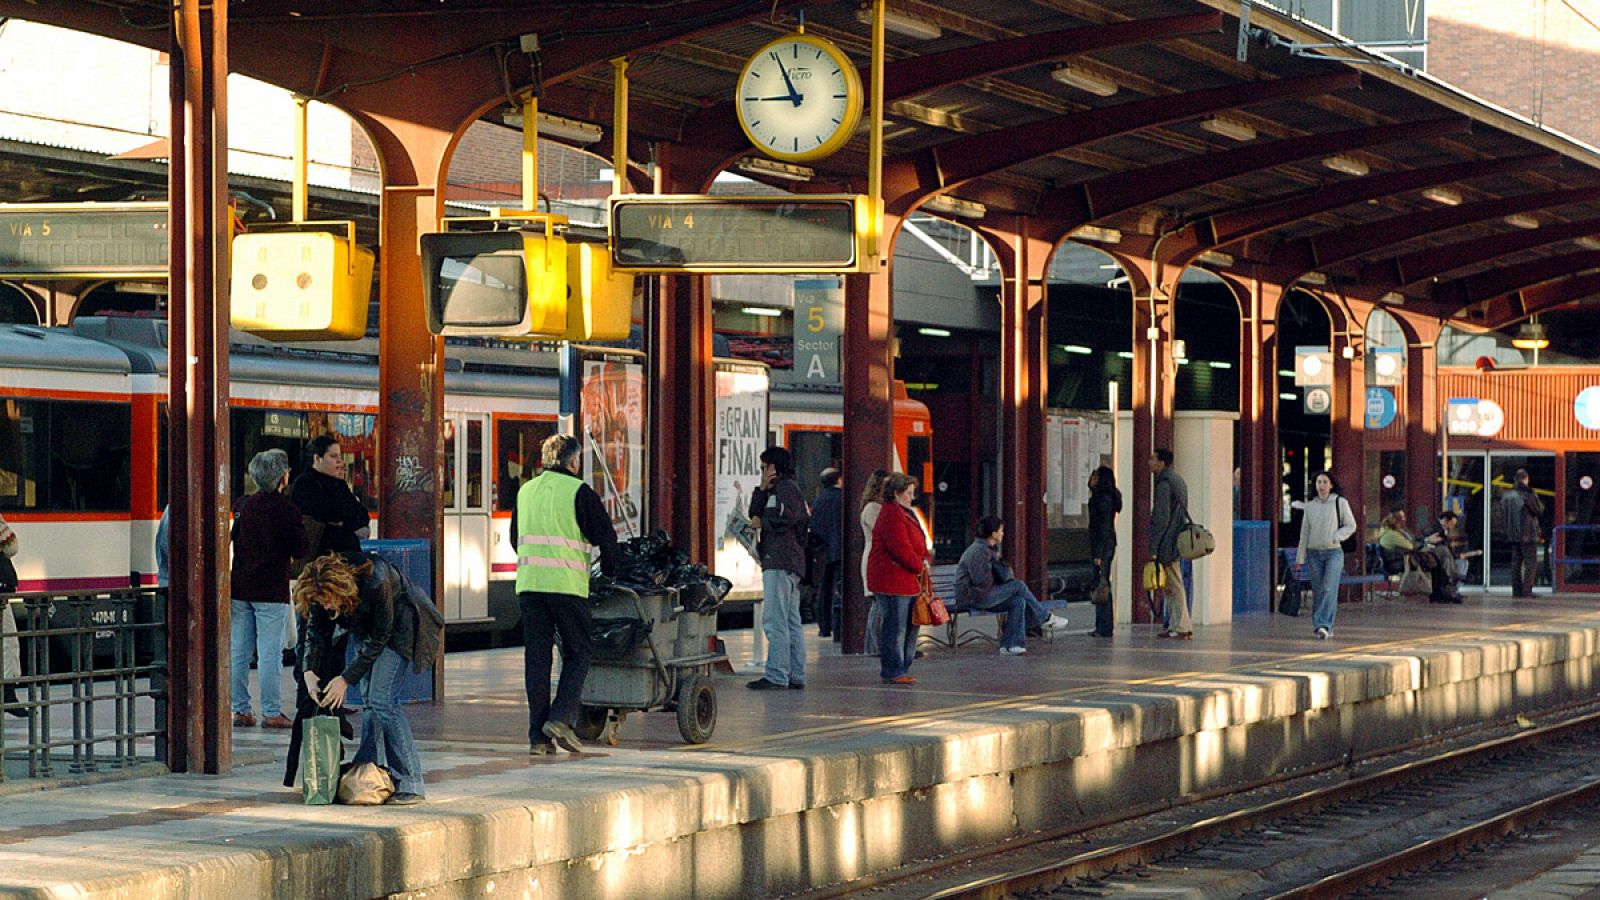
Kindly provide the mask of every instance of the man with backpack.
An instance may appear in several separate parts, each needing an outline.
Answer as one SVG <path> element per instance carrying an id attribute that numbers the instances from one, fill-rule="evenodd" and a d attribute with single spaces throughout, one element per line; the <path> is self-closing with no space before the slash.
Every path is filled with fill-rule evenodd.
<path id="1" fill-rule="evenodd" d="M 810 514 L 795 478 L 792 456 L 785 448 L 773 446 L 761 453 L 762 480 L 752 495 L 748 513 L 759 534 L 758 548 L 763 574 L 762 628 L 768 645 L 764 676 L 747 684 L 751 690 L 804 689 L 805 679 L 805 645 L 800 612 L 799 580 L 805 569 L 806 543 Z"/>

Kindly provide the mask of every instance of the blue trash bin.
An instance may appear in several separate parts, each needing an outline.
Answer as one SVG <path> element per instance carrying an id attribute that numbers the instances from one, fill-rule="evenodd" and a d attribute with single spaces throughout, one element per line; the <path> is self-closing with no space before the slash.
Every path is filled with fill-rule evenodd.
<path id="1" fill-rule="evenodd" d="M 1234 522 L 1233 567 L 1233 612 L 1235 616 L 1250 614 L 1266 614 L 1272 611 L 1273 588 L 1271 538 L 1271 523 L 1264 520 L 1242 520 Z"/>
<path id="2" fill-rule="evenodd" d="M 374 553 L 404 574 L 415 584 L 425 589 L 432 583 L 431 546 L 425 539 L 370 539 L 362 541 L 362 550 Z M 415 672 L 408 668 L 400 699 L 404 703 L 431 702 L 433 698 L 433 671 Z M 363 705 L 360 685 L 351 685 L 347 695 L 346 706 L 357 707 Z M 346 662 L 353 660 L 360 646 L 352 635 Z"/>

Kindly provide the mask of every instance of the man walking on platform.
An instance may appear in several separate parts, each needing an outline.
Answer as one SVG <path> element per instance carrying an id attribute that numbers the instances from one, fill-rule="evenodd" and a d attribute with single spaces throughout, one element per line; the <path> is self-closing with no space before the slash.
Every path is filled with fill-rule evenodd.
<path id="1" fill-rule="evenodd" d="M 574 730 L 591 655 L 589 595 L 592 548 L 599 548 L 602 574 L 613 575 L 617 564 L 617 536 L 599 495 L 579 477 L 580 442 L 572 436 L 558 434 L 545 439 L 540 450 L 544 472 L 519 488 L 511 538 L 518 557 L 516 585 L 521 608 L 524 643 L 525 687 L 528 701 L 530 754 L 552 754 L 557 747 L 577 754 L 583 748 Z M 551 702 L 550 679 L 555 634 L 559 633 L 562 644 L 562 668 L 555 700 Z"/>
<path id="2" fill-rule="evenodd" d="M 759 533 L 759 552 L 763 575 L 762 628 L 768 644 L 764 677 L 746 684 L 752 690 L 803 689 L 805 682 L 805 644 L 799 605 L 799 581 L 805 565 L 805 530 L 811 518 L 795 477 L 791 454 L 783 447 L 770 447 L 760 455 L 762 478 L 759 486 L 753 493 L 748 512 Z"/>
<path id="3" fill-rule="evenodd" d="M 1540 534 L 1540 519 L 1544 511 L 1543 503 L 1531 488 L 1529 472 L 1520 468 L 1515 471 L 1513 486 L 1501 494 L 1499 503 L 1505 538 L 1510 545 L 1513 589 L 1513 595 L 1519 597 L 1532 597 L 1534 584 L 1537 576 L 1537 553 Z"/>
<path id="4" fill-rule="evenodd" d="M 1150 555 L 1165 571 L 1164 603 L 1167 611 L 1168 630 L 1162 632 L 1161 637 L 1192 640 L 1192 625 L 1177 546 L 1178 536 L 1190 521 L 1187 509 L 1187 489 L 1185 481 L 1172 469 L 1173 455 L 1168 448 L 1156 448 L 1150 459 L 1150 467 L 1155 476 L 1151 516 Z"/>

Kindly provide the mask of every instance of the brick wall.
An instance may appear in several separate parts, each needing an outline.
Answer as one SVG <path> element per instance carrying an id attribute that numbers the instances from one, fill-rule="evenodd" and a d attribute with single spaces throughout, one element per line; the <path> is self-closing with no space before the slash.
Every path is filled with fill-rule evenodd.
<path id="1" fill-rule="evenodd" d="M 1600 145 L 1600 104 L 1596 103 L 1596 85 L 1600 78 L 1600 29 L 1560 0 L 1427 0 L 1429 73 L 1465 91 L 1586 142 Z M 1600 3 L 1587 0 L 1573 5 L 1588 12 L 1593 23 L 1600 23 Z"/>

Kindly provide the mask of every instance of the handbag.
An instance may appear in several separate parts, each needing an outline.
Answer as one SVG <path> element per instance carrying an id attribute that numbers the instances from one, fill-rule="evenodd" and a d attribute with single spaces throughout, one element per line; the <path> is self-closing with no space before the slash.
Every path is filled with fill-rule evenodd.
<path id="1" fill-rule="evenodd" d="M 1141 582 L 1144 590 L 1148 592 L 1162 591 L 1166 589 L 1167 575 L 1167 569 L 1156 561 L 1151 559 L 1144 566 L 1141 573 Z"/>
<path id="2" fill-rule="evenodd" d="M 1093 604 L 1102 605 L 1110 603 L 1112 599 L 1111 586 L 1109 580 L 1105 575 L 1099 576 L 1095 585 L 1090 594 L 1090 599 Z"/>
<path id="3" fill-rule="evenodd" d="M 359 762 L 345 767 L 338 780 L 337 802 L 348 805 L 383 805 L 395 791 L 393 780 L 386 769 L 371 762 Z"/>
<path id="4" fill-rule="evenodd" d="M 318 716 L 301 720 L 302 736 L 300 767 L 304 801 L 308 805 L 326 805 L 334 802 L 339 788 L 341 758 L 343 750 L 340 738 L 340 720 L 336 716 Z"/>
<path id="5" fill-rule="evenodd" d="M 933 591 L 927 571 L 923 570 L 918 575 L 919 593 L 913 603 L 911 614 L 911 624 L 918 626 L 937 626 L 949 623 L 951 616 L 943 601 Z"/>
<path id="6" fill-rule="evenodd" d="M 1215 539 L 1211 532 L 1203 526 L 1190 520 L 1177 536 L 1177 548 L 1180 558 L 1187 560 L 1197 560 L 1214 552 L 1216 544 Z"/>
<path id="7" fill-rule="evenodd" d="M 1408 556 L 1398 586 L 1400 593 L 1404 595 L 1423 594 L 1431 594 L 1433 581 L 1430 573 L 1413 564 L 1412 558 Z"/>

